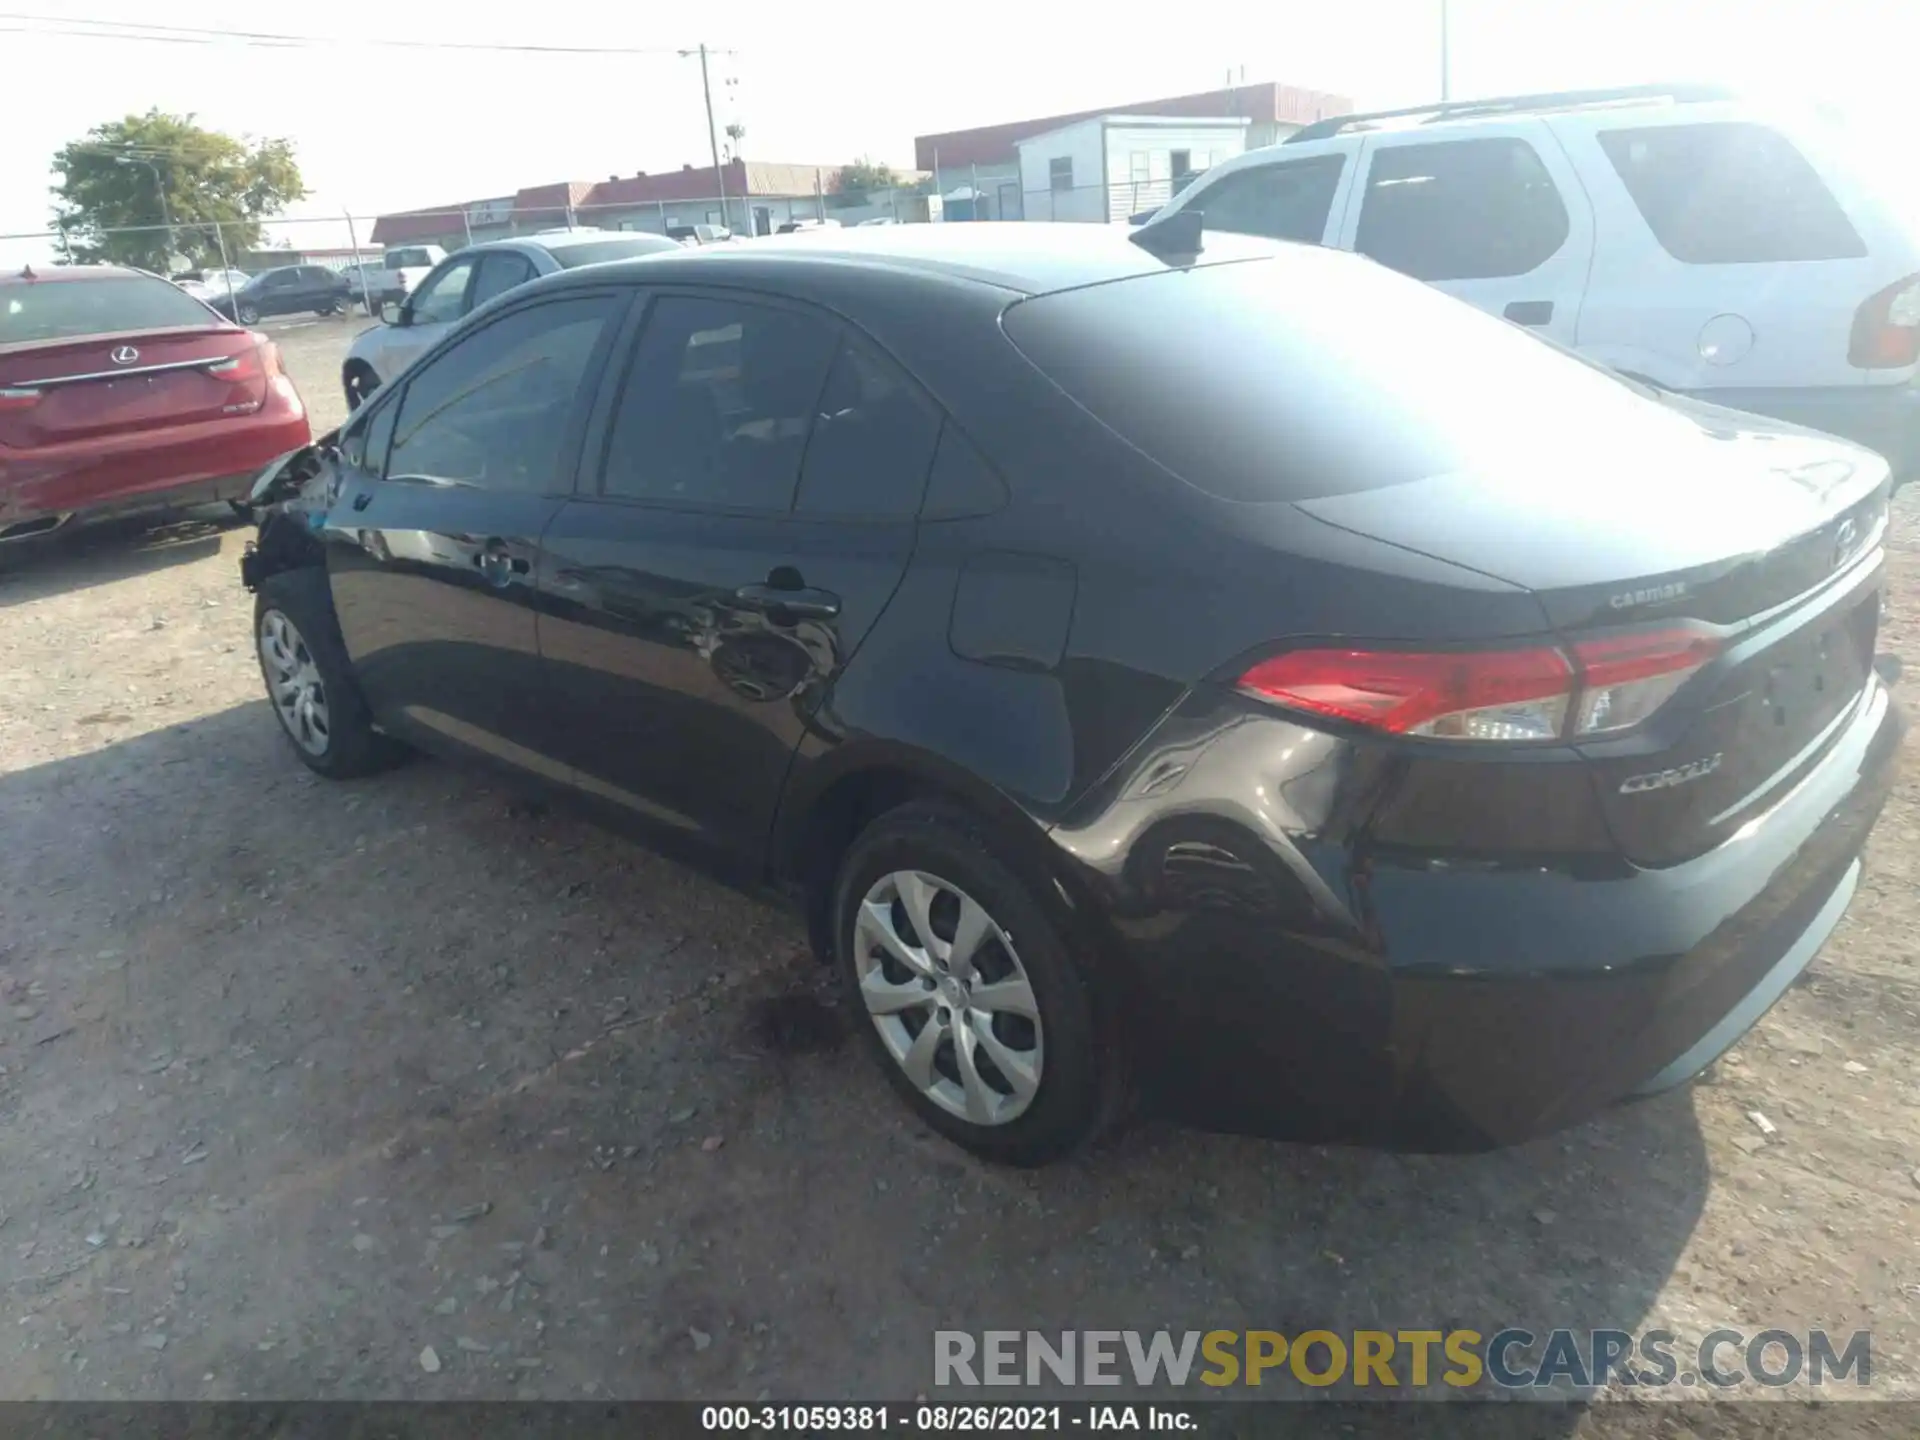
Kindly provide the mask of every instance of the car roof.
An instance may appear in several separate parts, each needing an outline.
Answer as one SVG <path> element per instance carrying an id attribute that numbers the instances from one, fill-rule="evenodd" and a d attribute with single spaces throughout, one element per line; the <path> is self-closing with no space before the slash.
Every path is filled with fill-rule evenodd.
<path id="1" fill-rule="evenodd" d="M 601 282 L 624 271 L 654 279 L 670 277 L 690 283 L 717 277 L 773 283 L 809 270 L 870 269 L 927 280 L 983 283 L 1018 295 L 1034 295 L 1204 264 L 1271 257 L 1289 248 L 1278 242 L 1224 233 L 1207 235 L 1200 255 L 1193 261 L 1164 259 L 1133 242 L 1125 228 L 1110 225 L 1043 222 L 953 222 L 879 227 L 816 228 L 790 234 L 761 237 L 735 246 L 704 247 L 610 262 L 573 273 L 581 284 Z"/>

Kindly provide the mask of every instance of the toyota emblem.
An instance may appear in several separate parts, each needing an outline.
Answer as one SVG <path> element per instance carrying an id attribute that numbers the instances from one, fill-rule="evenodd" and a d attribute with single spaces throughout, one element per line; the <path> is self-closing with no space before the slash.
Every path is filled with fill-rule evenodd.
<path id="1" fill-rule="evenodd" d="M 1854 519 L 1850 517 L 1840 524 L 1836 533 L 1832 564 L 1836 570 L 1844 565 L 1854 550 L 1858 537 L 1857 525 Z"/>
<path id="2" fill-rule="evenodd" d="M 122 345 L 111 352 L 111 359 L 114 363 L 124 365 L 133 363 L 139 359 L 140 353 L 137 349 L 129 345 Z"/>

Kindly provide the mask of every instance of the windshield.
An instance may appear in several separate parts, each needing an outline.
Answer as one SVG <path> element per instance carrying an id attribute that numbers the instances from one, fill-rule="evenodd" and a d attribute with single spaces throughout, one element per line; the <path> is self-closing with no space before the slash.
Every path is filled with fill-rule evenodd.
<path id="1" fill-rule="evenodd" d="M 214 327 L 223 323 L 197 300 L 172 283 L 151 276 L 131 275 L 81 279 L 65 278 L 15 282 L 0 286 L 0 346 L 111 333 L 164 329 Z"/>
<path id="2" fill-rule="evenodd" d="M 1502 455 L 1536 454 L 1580 433 L 1685 423 L 1606 370 L 1477 309 L 1377 265 L 1313 247 L 1289 246 L 1274 259 L 1176 269 L 1026 300 L 1008 310 L 1004 330 L 1033 363 L 1116 433 L 1200 489 L 1236 501 L 1303 500 L 1375 488 L 1493 463 Z"/>
<path id="3" fill-rule="evenodd" d="M 679 249 L 678 245 L 668 237 L 648 234 L 554 248 L 550 253 L 565 269 Z"/>

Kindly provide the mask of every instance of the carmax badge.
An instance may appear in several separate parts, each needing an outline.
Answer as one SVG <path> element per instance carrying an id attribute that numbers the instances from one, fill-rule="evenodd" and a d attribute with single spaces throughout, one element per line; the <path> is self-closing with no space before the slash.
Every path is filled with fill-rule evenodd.
<path id="1" fill-rule="evenodd" d="M 1670 788 L 1688 783 L 1707 776 L 1718 769 L 1723 759 L 1723 752 L 1717 752 L 1712 755 L 1680 766 L 1627 778 L 1618 788 L 1621 794 L 1633 794 Z"/>

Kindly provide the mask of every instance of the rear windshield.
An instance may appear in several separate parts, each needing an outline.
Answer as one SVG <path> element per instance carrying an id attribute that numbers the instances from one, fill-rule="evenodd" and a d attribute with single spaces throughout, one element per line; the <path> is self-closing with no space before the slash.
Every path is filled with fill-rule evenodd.
<path id="1" fill-rule="evenodd" d="M 68 278 L 12 282 L 0 286 L 0 345 L 79 337 L 107 333 L 218 325 L 223 323 L 204 306 L 176 286 L 156 277 L 134 275 L 81 279 Z"/>
<path id="2" fill-rule="evenodd" d="M 1811 261 L 1865 256 L 1865 244 L 1812 165 L 1782 133 L 1756 123 L 1726 122 L 1604 131 L 1597 138 L 1662 249 L 1684 264 L 1729 264 Z"/>
<path id="3" fill-rule="evenodd" d="M 384 262 L 386 268 L 393 269 L 411 267 L 430 266 L 434 263 L 429 252 L 423 249 L 400 249 L 386 252 Z"/>
<path id="4" fill-rule="evenodd" d="M 1021 301 L 1005 312 L 1005 332 L 1036 366 L 1121 437 L 1199 489 L 1235 501 L 1297 501 L 1380 488 L 1523 456 L 1526 463 L 1578 443 L 1579 435 L 1650 426 L 1675 428 L 1678 418 L 1616 377 L 1446 294 L 1359 258 L 1313 247 L 1291 246 L 1273 259 L 1176 269 Z"/>
<path id="5" fill-rule="evenodd" d="M 555 247 L 550 252 L 563 267 L 570 268 L 672 250 L 677 252 L 680 247 L 666 236 L 647 235 Z"/>

